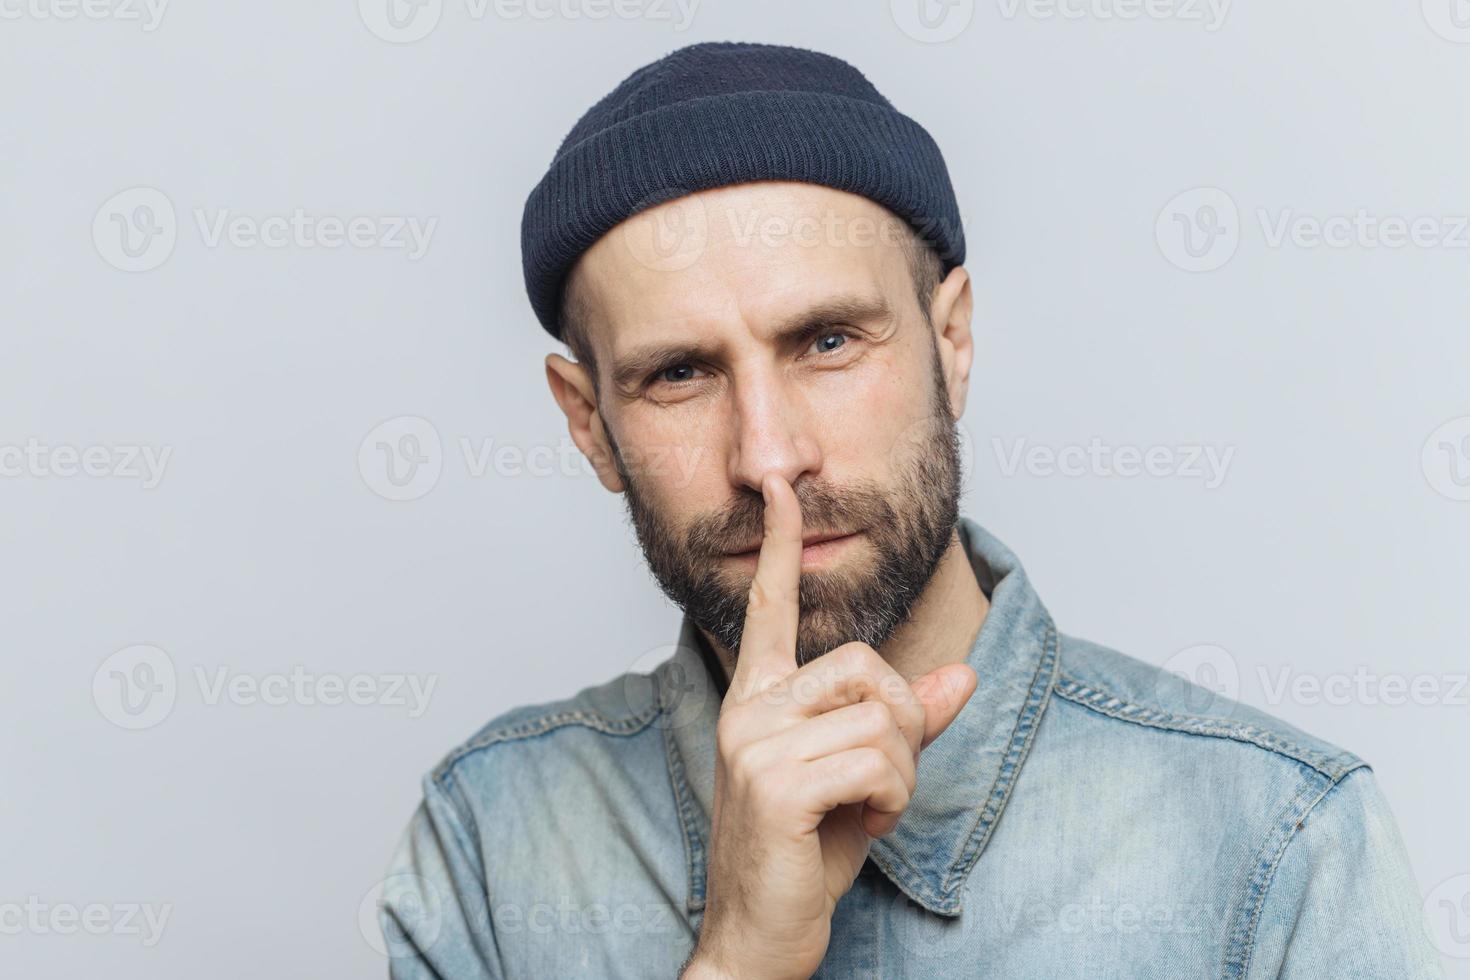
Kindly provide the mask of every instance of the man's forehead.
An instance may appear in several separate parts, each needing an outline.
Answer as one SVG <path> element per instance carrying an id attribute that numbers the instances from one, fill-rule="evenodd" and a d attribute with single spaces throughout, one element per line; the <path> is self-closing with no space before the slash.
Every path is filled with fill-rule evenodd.
<path id="1" fill-rule="evenodd" d="M 632 217 L 604 236 L 585 254 L 574 273 L 579 297 L 598 323 L 602 349 L 616 356 L 627 347 L 739 321 L 756 330 L 762 324 L 778 324 L 807 309 L 844 301 L 877 303 L 906 273 L 906 227 L 892 212 L 860 196 L 813 184 L 765 181 L 685 195 Z"/>

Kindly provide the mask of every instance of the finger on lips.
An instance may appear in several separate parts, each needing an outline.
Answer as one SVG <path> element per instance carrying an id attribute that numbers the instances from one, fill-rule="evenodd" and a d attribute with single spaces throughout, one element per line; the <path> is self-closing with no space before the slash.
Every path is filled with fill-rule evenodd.
<path id="1" fill-rule="evenodd" d="M 748 599 L 740 647 L 730 688 L 742 699 L 796 670 L 795 654 L 799 613 L 799 591 L 801 556 L 802 516 L 794 492 L 782 476 L 773 473 L 766 476 L 762 486 L 764 497 L 764 534 Z"/>

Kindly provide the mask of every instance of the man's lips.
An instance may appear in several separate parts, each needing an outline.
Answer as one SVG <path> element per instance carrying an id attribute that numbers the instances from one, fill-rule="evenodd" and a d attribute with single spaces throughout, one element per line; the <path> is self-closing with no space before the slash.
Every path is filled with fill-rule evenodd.
<path id="1" fill-rule="evenodd" d="M 804 535 L 802 539 L 803 548 L 829 541 L 851 536 L 861 532 L 848 532 L 817 533 Z M 750 556 L 758 554 L 761 546 L 759 542 L 753 546 L 742 550 L 727 552 L 728 556 L 733 557 Z"/>

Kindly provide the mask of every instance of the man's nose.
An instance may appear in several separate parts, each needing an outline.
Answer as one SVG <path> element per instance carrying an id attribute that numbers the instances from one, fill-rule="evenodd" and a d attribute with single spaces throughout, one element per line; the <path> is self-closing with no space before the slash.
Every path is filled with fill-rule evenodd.
<path id="1" fill-rule="evenodd" d="M 765 474 L 775 471 L 793 485 L 803 474 L 819 472 L 822 461 L 819 443 L 815 435 L 810 407 L 802 394 L 783 379 L 772 374 L 761 377 L 746 377 L 737 382 L 735 393 L 735 450 L 731 456 L 731 480 L 734 485 L 748 487 L 759 495 Z"/>

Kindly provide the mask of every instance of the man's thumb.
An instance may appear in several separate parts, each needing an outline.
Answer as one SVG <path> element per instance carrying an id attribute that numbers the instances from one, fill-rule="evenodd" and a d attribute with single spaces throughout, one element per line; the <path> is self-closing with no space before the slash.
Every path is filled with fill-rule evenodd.
<path id="1" fill-rule="evenodd" d="M 954 719 L 976 689 L 978 681 L 976 673 L 968 664 L 958 663 L 943 666 L 919 678 L 911 684 L 911 688 L 923 704 L 926 712 L 925 727 L 921 748 L 931 743 Z"/>

